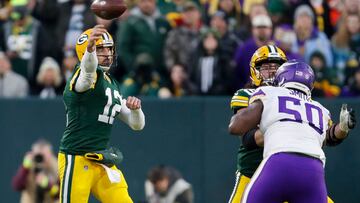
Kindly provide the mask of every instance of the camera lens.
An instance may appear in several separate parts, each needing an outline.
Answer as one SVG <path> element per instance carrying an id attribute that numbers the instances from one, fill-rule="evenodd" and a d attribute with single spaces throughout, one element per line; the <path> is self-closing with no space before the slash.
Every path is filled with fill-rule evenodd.
<path id="1" fill-rule="evenodd" d="M 34 173 L 37 174 L 43 170 L 41 167 L 35 167 L 34 169 Z"/>
<path id="2" fill-rule="evenodd" d="M 36 154 L 34 157 L 34 161 L 37 163 L 39 163 L 43 162 L 44 158 L 43 155 L 39 154 Z"/>

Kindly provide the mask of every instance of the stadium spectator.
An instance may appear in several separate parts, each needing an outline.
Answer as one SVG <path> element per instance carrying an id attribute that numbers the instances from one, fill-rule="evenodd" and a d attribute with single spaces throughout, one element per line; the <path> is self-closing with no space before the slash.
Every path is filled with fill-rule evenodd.
<path id="1" fill-rule="evenodd" d="M 77 58 L 75 49 L 69 49 L 64 52 L 64 57 L 62 61 L 62 71 L 66 81 L 67 81 L 72 78 L 71 77 L 75 66 L 78 62 L 78 58 Z"/>
<path id="2" fill-rule="evenodd" d="M 27 152 L 23 160 L 22 164 L 19 168 L 16 174 L 13 178 L 12 183 L 14 189 L 21 192 L 20 203 L 53 203 L 58 202 L 59 188 L 59 184 L 57 168 L 57 160 L 53 153 L 52 149 L 52 145 L 47 141 L 41 139 L 32 144 L 31 151 Z"/>
<path id="3" fill-rule="evenodd" d="M 247 6 L 244 5 L 243 8 L 243 13 L 245 14 L 242 19 L 241 17 L 239 28 L 237 29 L 237 33 L 240 39 L 243 41 L 247 40 L 252 37 L 252 33 L 248 31 L 252 29 L 252 20 L 253 20 L 255 16 L 262 15 L 269 15 L 266 7 L 262 1 L 254 1 L 251 3 Z M 247 1 L 250 2 L 252 1 Z"/>
<path id="4" fill-rule="evenodd" d="M 224 13 L 224 18 L 228 26 L 228 29 L 231 31 L 235 31 L 238 26 L 238 22 L 241 20 L 240 13 L 240 5 L 239 1 L 235 0 L 219 0 L 218 7 L 218 11 L 220 11 Z M 209 17 L 213 16 L 215 13 L 215 12 L 210 10 L 209 15 Z"/>
<path id="5" fill-rule="evenodd" d="M 340 22 L 339 23 L 339 27 L 337 31 L 334 35 L 331 40 L 333 50 L 335 67 L 338 71 L 341 78 L 341 82 L 346 84 L 349 77 L 352 72 L 354 72 L 350 70 L 358 67 L 358 63 L 356 59 L 360 54 L 360 20 L 359 15 L 355 14 L 349 14 L 351 15 L 344 14 Z"/>
<path id="6" fill-rule="evenodd" d="M 358 57 L 360 57 L 360 19 L 359 14 L 355 14 L 347 17 L 347 20 L 346 25 L 349 31 L 350 35 L 350 49 L 354 52 L 355 52 Z"/>
<path id="7" fill-rule="evenodd" d="M 167 19 L 172 18 L 174 14 L 178 14 L 183 8 L 184 3 L 188 0 L 174 0 L 170 1 L 166 0 L 157 0 L 157 6 L 159 9 L 162 15 L 166 16 Z"/>
<path id="8" fill-rule="evenodd" d="M 0 24 L 5 21 L 7 21 L 10 15 L 11 11 L 11 7 L 10 2 L 9 0 L 4 0 L 6 1 L 1 1 L 0 4 Z"/>
<path id="9" fill-rule="evenodd" d="M 60 44 L 60 48 L 63 50 L 73 49 L 75 44 L 78 36 L 85 30 L 95 25 L 96 21 L 94 14 L 90 10 L 90 6 L 91 0 L 70 0 L 69 2 L 63 3 L 59 5 L 60 12 L 58 18 L 58 35 Z M 65 38 L 63 37 L 65 32 Z"/>
<path id="10" fill-rule="evenodd" d="M 344 86 L 342 90 L 341 95 L 343 97 L 360 97 L 360 68 L 357 68 L 354 74 L 353 78 L 351 78 L 349 85 Z"/>
<path id="11" fill-rule="evenodd" d="M 0 1 L 0 30 L 1 30 L 3 26 L 8 20 L 9 19 L 12 7 L 10 3 L 10 0 L 3 0 L 5 1 Z M 5 39 L 6 41 L 4 34 L 6 33 L 0 32 L 0 51 L 4 51 L 5 49 Z"/>
<path id="12" fill-rule="evenodd" d="M 41 43 L 38 51 L 42 54 L 37 65 L 38 68 L 41 62 L 46 56 L 50 56 L 56 59 L 59 63 L 63 61 L 64 55 L 67 51 L 75 49 L 75 46 L 77 38 L 83 31 L 95 25 L 96 21 L 95 16 L 90 9 L 91 0 L 74 0 L 62 1 L 40 0 L 31 0 L 29 1 L 36 1 L 33 3 L 32 14 L 35 18 L 41 22 L 42 27 L 41 38 Z"/>
<path id="13" fill-rule="evenodd" d="M 141 54 L 137 55 L 135 62 L 134 67 L 126 77 L 120 86 L 120 92 L 125 98 L 131 95 L 138 96 L 136 95 L 154 96 L 158 96 L 158 92 L 161 86 L 161 79 L 159 75 L 156 71 L 154 62 L 151 56 L 145 52 Z"/>
<path id="14" fill-rule="evenodd" d="M 196 94 L 197 92 L 196 86 L 190 81 L 189 76 L 186 71 L 186 69 L 183 65 L 179 64 L 175 64 L 170 70 L 171 70 L 170 75 L 170 84 L 166 87 L 161 88 L 159 91 L 159 96 L 160 98 L 179 97 L 187 96 Z"/>
<path id="15" fill-rule="evenodd" d="M 267 7 L 270 16 L 274 25 L 277 25 L 285 23 L 291 23 L 291 19 L 289 22 L 289 18 L 286 16 L 291 16 L 290 13 L 291 13 L 290 10 L 291 4 L 292 3 L 281 0 L 271 0 L 273 1 L 268 1 Z"/>
<path id="16" fill-rule="evenodd" d="M 248 83 L 249 79 L 250 71 L 248 67 L 249 65 L 252 54 L 260 47 L 264 45 L 271 44 L 272 27 L 272 23 L 270 17 L 266 15 L 258 15 L 252 18 L 252 37 L 244 42 L 244 44 L 240 45 L 237 49 L 235 54 L 236 68 L 236 72 L 235 76 L 237 79 L 236 89 L 239 89 L 243 87 Z"/>
<path id="17" fill-rule="evenodd" d="M 302 55 L 307 63 L 311 62 L 310 61 L 310 57 L 314 52 L 319 51 L 323 54 L 326 60 L 326 66 L 332 69 L 333 65 L 333 58 L 331 50 L 331 46 L 329 41 L 326 35 L 322 32 L 318 31 L 318 29 L 314 26 L 314 22 L 315 18 L 314 13 L 308 5 L 301 5 L 295 10 L 294 21 L 294 28 L 296 35 L 297 41 L 293 44 L 292 51 L 298 53 Z"/>
<path id="18" fill-rule="evenodd" d="M 60 67 L 56 61 L 52 58 L 51 57 L 47 57 L 43 59 L 39 72 L 37 76 L 37 82 L 39 86 L 39 92 L 38 94 L 41 99 L 49 99 L 54 98 L 58 95 L 61 95 L 63 91 L 62 81 L 61 70 L 60 72 Z"/>
<path id="19" fill-rule="evenodd" d="M 292 60 L 293 59 L 299 61 L 304 61 L 303 57 L 300 54 L 292 52 L 292 50 L 291 49 L 293 44 L 296 43 L 296 36 L 294 30 L 293 30 L 291 25 L 285 24 L 284 24 L 277 26 L 274 30 L 274 39 L 276 43 L 276 44 L 280 49 L 284 51 L 286 55 L 288 60 Z"/>
<path id="20" fill-rule="evenodd" d="M 182 178 L 180 173 L 175 169 L 168 166 L 160 165 L 156 166 L 149 170 L 145 184 L 145 193 L 148 203 L 161 203 L 159 202 L 168 203 L 193 203 L 193 192 L 191 184 Z"/>
<path id="21" fill-rule="evenodd" d="M 336 97 L 340 94 L 341 90 L 337 85 L 338 83 L 339 85 L 339 78 L 336 69 L 326 67 L 326 62 L 324 57 L 322 53 L 320 52 L 315 52 L 311 55 L 310 60 L 310 64 L 309 64 L 312 68 L 315 74 L 315 77 L 314 88 L 312 92 L 312 96 L 317 97 Z"/>
<path id="22" fill-rule="evenodd" d="M 196 4 L 188 0 L 184 5 L 183 12 L 181 13 L 182 17 L 182 21 L 180 25 L 169 32 L 164 49 L 165 63 L 168 70 L 175 65 L 179 63 L 184 64 L 186 68 L 191 68 L 191 64 L 190 59 L 196 50 L 200 40 L 200 30 L 202 26 L 200 10 Z M 192 70 L 186 70 L 188 74 Z"/>
<path id="23" fill-rule="evenodd" d="M 0 52 L 0 98 L 23 98 L 27 96 L 28 96 L 29 89 L 29 85 L 26 79 L 22 76 L 12 70 L 11 64 L 9 60 L 3 52 Z"/>
<path id="24" fill-rule="evenodd" d="M 264 0 L 244 0 L 240 2 L 242 8 L 242 12 L 246 15 L 250 17 L 250 19 L 251 21 L 253 17 L 257 15 L 264 14 L 264 15 L 268 15 L 265 3 L 267 2 Z"/>
<path id="25" fill-rule="evenodd" d="M 37 35 L 39 31 L 39 23 L 29 15 L 26 5 L 13 6 L 12 11 L 10 15 L 10 19 L 1 27 L 1 33 L 2 39 L 0 39 L 3 45 L 1 45 L 9 58 L 11 62 L 14 71 L 20 74 L 26 78 L 31 82 L 35 76 L 34 64 L 33 64 L 36 51 L 35 48 L 37 43 L 36 41 Z"/>
<path id="26" fill-rule="evenodd" d="M 356 0 L 344 0 L 344 5 L 343 12 L 345 12 L 349 14 L 359 14 L 360 5 L 360 1 Z"/>
<path id="27" fill-rule="evenodd" d="M 194 69 L 191 74 L 191 81 L 196 85 L 199 94 L 204 95 L 222 95 L 229 94 L 232 80 L 231 77 L 233 76 L 231 67 L 228 58 L 224 57 L 219 48 L 219 38 L 220 36 L 216 30 L 208 29 L 205 31 L 203 31 L 201 38 L 201 42 L 194 57 L 192 66 Z"/>
<path id="28" fill-rule="evenodd" d="M 48 56 L 54 58 L 60 65 L 65 79 L 69 78 L 77 61 L 74 49 L 75 40 L 80 33 L 96 24 L 103 24 L 114 38 L 120 37 L 116 53 L 117 59 L 110 71 L 113 76 L 120 81 L 132 71 L 137 54 L 146 53 L 153 57 L 155 70 L 159 73 L 162 82 L 171 84 L 170 69 L 177 64 L 183 64 L 189 77 L 193 72 L 193 63 L 192 59 L 200 42 L 200 31 L 205 27 L 215 28 L 220 34 L 218 49 L 234 68 L 237 76 L 237 81 L 233 89 L 243 87 L 248 80 L 247 68 L 242 69 L 248 65 L 247 55 L 263 44 L 268 43 L 273 44 L 271 37 L 271 30 L 266 26 L 253 27 L 254 18 L 260 16 L 268 16 L 274 29 L 274 43 L 285 51 L 289 59 L 303 60 L 309 64 L 312 53 L 319 51 L 326 57 L 326 68 L 336 68 L 338 72 L 340 81 L 339 85 L 346 85 L 358 64 L 360 56 L 360 16 L 360 0 L 346 0 L 342 1 L 334 0 L 293 0 L 289 1 L 277 0 L 270 1 L 258 0 L 217 0 L 213 1 L 161 0 L 149 0 L 129 1 L 128 10 L 117 20 L 109 21 L 96 17 L 90 8 L 91 0 L 62 0 L 58 1 L 46 0 L 5 0 L 0 3 L 0 51 L 6 52 L 12 64 L 13 71 L 27 77 L 31 94 L 38 91 L 36 79 L 42 60 Z M 331 43 L 326 35 L 330 36 L 335 25 L 339 28 L 332 38 Z M 247 42 L 257 39 L 253 49 Z M 293 30 L 283 24 L 289 23 Z M 293 43 L 294 31 L 297 37 Z M 261 36 L 256 36 L 256 29 Z M 239 47 L 244 47 L 240 54 Z"/>
<path id="29" fill-rule="evenodd" d="M 166 71 L 163 61 L 163 48 L 167 34 L 171 27 L 164 17 L 160 13 L 156 5 L 156 0 L 139 0 L 136 7 L 131 10 L 129 16 L 121 26 L 118 36 L 119 41 L 117 49 L 120 57 L 124 61 L 127 72 L 129 72 L 134 69 L 136 59 L 139 54 L 146 53 L 151 56 L 152 60 L 153 60 L 155 69 L 164 77 L 166 76 Z"/>
<path id="30" fill-rule="evenodd" d="M 327 36 L 330 39 L 334 32 L 334 28 L 331 23 L 330 18 L 330 8 L 329 4 L 327 0 L 307 0 L 308 2 L 307 4 L 309 5 L 315 15 L 314 14 L 315 19 L 314 19 L 316 27 L 320 32 L 324 32 Z"/>
<path id="31" fill-rule="evenodd" d="M 225 19 L 225 13 L 221 11 L 217 11 L 212 17 L 210 23 L 210 27 L 218 32 L 220 38 L 219 41 L 219 48 L 224 57 L 226 57 L 228 61 L 233 61 L 233 56 L 238 45 L 239 45 L 243 42 L 235 35 L 237 34 L 233 31 L 229 30 L 227 22 Z"/>

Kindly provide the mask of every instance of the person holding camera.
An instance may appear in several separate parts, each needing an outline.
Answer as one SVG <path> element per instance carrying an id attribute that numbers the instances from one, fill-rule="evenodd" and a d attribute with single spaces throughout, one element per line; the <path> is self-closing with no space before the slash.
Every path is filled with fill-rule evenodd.
<path id="1" fill-rule="evenodd" d="M 39 140 L 32 145 L 31 151 L 27 152 L 24 157 L 22 165 L 19 168 L 16 174 L 12 180 L 12 185 L 15 190 L 21 192 L 20 203 L 54 203 L 58 202 L 59 190 L 59 184 L 57 168 L 57 160 L 52 150 L 52 145 L 48 141 L 44 140 Z"/>
<path id="2" fill-rule="evenodd" d="M 145 182 L 145 195 L 148 203 L 194 203 L 194 195 L 192 185 L 184 179 L 178 170 L 170 166 L 164 165 L 157 165 L 150 169 L 148 173 L 147 178 Z"/>

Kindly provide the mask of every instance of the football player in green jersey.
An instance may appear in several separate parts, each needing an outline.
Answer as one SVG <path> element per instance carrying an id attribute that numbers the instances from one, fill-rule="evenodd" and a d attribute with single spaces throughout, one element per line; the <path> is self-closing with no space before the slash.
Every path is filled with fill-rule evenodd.
<path id="1" fill-rule="evenodd" d="M 239 109 L 248 107 L 248 100 L 257 87 L 271 85 L 276 71 L 280 65 L 287 61 L 286 56 L 282 50 L 273 45 L 266 45 L 257 49 L 253 55 L 250 62 L 251 82 L 251 86 L 254 88 L 249 88 L 239 89 L 234 95 L 231 100 L 231 108 L 234 112 L 235 115 Z M 261 132 L 257 129 L 253 129 L 242 137 L 242 144 L 238 151 L 237 162 L 236 183 L 230 198 L 229 203 L 239 203 L 246 186 L 250 181 L 250 179 L 258 167 L 263 158 L 263 148 L 258 146 L 262 143 L 263 138 Z"/>
<path id="2" fill-rule="evenodd" d="M 71 79 L 66 85 L 63 96 L 66 110 L 66 127 L 60 145 L 60 151 L 58 157 L 59 174 L 61 183 L 60 198 L 60 203 L 87 203 L 91 192 L 100 202 L 115 203 L 115 202 L 130 203 L 132 202 L 127 190 L 128 186 L 122 172 L 115 166 L 122 160 L 122 155 L 120 151 L 115 148 L 108 148 L 109 140 L 114 119 L 118 118 L 127 124 L 134 130 L 142 130 L 145 124 L 145 117 L 141 109 L 141 101 L 135 97 L 130 97 L 123 99 L 119 89 L 119 84 L 108 72 L 114 59 L 114 42 L 111 36 L 102 25 L 98 25 L 81 34 L 76 43 L 76 51 L 80 63 L 75 67 L 73 75 Z"/>

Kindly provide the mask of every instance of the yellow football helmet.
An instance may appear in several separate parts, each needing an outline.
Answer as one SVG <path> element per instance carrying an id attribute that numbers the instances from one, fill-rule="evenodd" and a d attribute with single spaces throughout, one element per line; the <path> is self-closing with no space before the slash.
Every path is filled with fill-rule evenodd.
<path id="1" fill-rule="evenodd" d="M 78 37 L 76 44 L 76 53 L 79 60 L 80 61 L 81 61 L 86 49 L 88 44 L 88 40 L 91 33 L 93 29 L 89 29 L 85 31 Z M 114 42 L 112 36 L 107 32 L 105 32 L 102 36 L 102 38 L 97 40 L 96 43 L 96 47 L 110 47 L 112 51 L 112 56 L 114 56 L 115 51 L 114 46 Z M 99 64 L 100 66 L 102 65 L 100 64 Z"/>
<path id="2" fill-rule="evenodd" d="M 260 86 L 262 84 L 263 80 L 262 76 L 260 73 L 260 67 L 263 63 L 267 63 L 271 62 L 273 63 L 277 63 L 280 65 L 286 62 L 287 58 L 285 54 L 281 49 L 274 45 L 264 45 L 256 50 L 256 51 L 253 55 L 250 62 L 250 70 L 252 83 L 256 86 Z"/>

